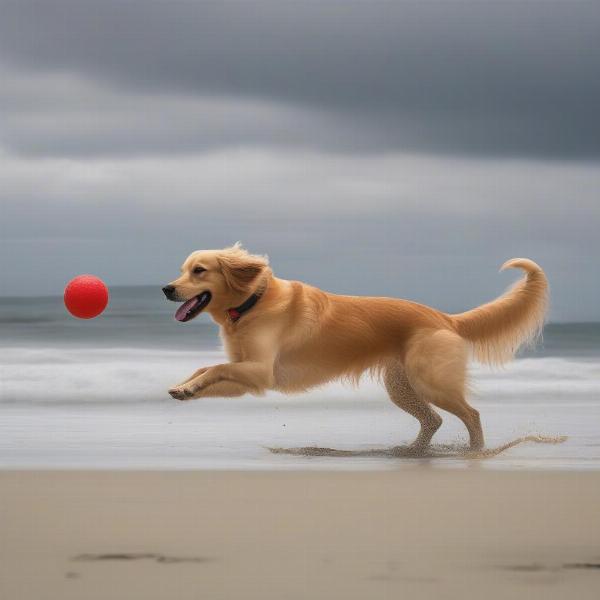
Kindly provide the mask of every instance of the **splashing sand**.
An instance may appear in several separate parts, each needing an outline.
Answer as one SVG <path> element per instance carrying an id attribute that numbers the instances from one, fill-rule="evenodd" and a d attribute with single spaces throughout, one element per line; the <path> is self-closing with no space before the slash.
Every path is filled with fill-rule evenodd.
<path id="1" fill-rule="evenodd" d="M 424 450 L 417 449 L 410 445 L 396 446 L 387 448 L 358 450 L 345 450 L 321 447 L 273 448 L 268 448 L 273 454 L 284 454 L 298 456 L 333 457 L 378 457 L 401 458 L 459 458 L 480 459 L 491 458 L 517 445 L 527 442 L 550 444 L 556 444 L 565 442 L 568 436 L 558 436 L 552 437 L 537 435 L 528 435 L 516 439 L 494 448 L 489 448 L 473 451 L 466 447 L 456 444 L 435 444 Z"/>

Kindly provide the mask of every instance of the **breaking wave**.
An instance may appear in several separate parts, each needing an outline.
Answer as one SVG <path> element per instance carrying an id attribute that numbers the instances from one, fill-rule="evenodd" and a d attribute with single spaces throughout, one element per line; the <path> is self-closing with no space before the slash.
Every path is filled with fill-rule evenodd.
<path id="1" fill-rule="evenodd" d="M 0 348 L 0 403 L 149 402 L 165 399 L 167 388 L 182 380 L 199 367 L 224 362 L 226 358 L 223 352 L 204 350 L 174 350 L 127 348 L 5 346 Z M 600 365 L 596 362 L 549 357 L 517 360 L 501 370 L 493 371 L 477 366 L 472 369 L 472 379 L 476 404 L 491 401 L 521 402 L 528 398 L 549 401 L 600 397 Z M 385 393 L 377 383 L 365 379 L 357 389 L 334 383 L 299 397 L 298 402 L 325 401 L 336 399 L 388 401 Z"/>

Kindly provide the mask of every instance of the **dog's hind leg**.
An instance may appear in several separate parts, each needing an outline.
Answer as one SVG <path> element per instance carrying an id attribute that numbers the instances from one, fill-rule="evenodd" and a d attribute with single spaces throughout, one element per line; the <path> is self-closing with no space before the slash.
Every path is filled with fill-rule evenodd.
<path id="1" fill-rule="evenodd" d="M 412 443 L 412 448 L 417 451 L 421 451 L 427 448 L 433 436 L 442 423 L 441 417 L 432 409 L 428 403 L 420 398 L 410 384 L 402 366 L 398 363 L 391 363 L 386 369 L 384 373 L 384 383 L 387 391 L 392 402 L 413 416 L 420 422 L 421 428 L 416 440 Z"/>
<path id="2" fill-rule="evenodd" d="M 483 447 L 484 439 L 478 411 L 469 405 L 465 399 L 466 381 L 467 348 L 464 340 L 453 332 L 446 330 L 439 330 L 434 332 L 424 332 L 412 340 L 406 354 L 404 365 L 409 383 L 418 395 L 440 408 L 453 414 L 463 421 L 469 433 L 471 450 L 477 450 Z"/>

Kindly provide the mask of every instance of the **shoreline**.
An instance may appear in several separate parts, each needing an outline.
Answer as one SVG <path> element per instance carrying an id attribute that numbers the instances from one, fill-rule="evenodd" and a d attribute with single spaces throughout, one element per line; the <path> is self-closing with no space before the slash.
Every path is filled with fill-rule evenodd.
<path id="1" fill-rule="evenodd" d="M 341 470 L 371 470 L 402 471 L 420 466 L 452 469 L 519 470 L 600 470 L 597 424 L 600 420 L 600 405 L 590 399 L 586 401 L 551 399 L 545 402 L 476 402 L 482 416 L 486 438 L 485 457 L 475 457 L 469 452 L 465 428 L 455 416 L 447 415 L 426 457 L 398 456 L 389 449 L 408 450 L 418 431 L 417 421 L 386 400 L 369 396 L 371 390 L 366 388 L 353 395 L 342 396 L 337 389 L 300 399 L 250 398 L 183 403 L 171 402 L 136 404 L 82 403 L 78 405 L 0 404 L 0 468 L 11 469 L 196 470 Z M 566 435 L 568 439 L 559 445 L 527 441 L 514 445 L 517 440 L 538 436 L 562 439 Z M 287 454 L 273 454 L 268 448 L 289 449 Z"/>
<path id="2" fill-rule="evenodd" d="M 36 599 L 42 597 L 101 599 L 223 598 L 291 599 L 344 597 L 348 599 L 409 594 L 415 598 L 447 597 L 528 598 L 596 598 L 600 583 L 600 472 L 515 472 L 472 469 L 454 471 L 422 468 L 390 472 L 296 471 L 292 472 L 216 471 L 0 471 L 0 594 L 3 598 Z"/>

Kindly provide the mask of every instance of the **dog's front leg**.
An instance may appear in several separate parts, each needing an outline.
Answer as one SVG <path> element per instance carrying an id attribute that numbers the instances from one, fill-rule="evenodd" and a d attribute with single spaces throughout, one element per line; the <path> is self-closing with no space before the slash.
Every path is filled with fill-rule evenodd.
<path id="1" fill-rule="evenodd" d="M 273 374 L 272 367 L 260 362 L 240 362 L 223 364 L 207 368 L 203 373 L 181 385 L 169 390 L 170 395 L 174 398 L 180 400 L 186 400 L 194 398 L 211 397 L 232 397 L 250 393 L 256 395 L 260 395 L 273 385 Z"/>
<path id="2" fill-rule="evenodd" d="M 193 374 L 184 380 L 179 384 L 173 387 L 177 387 L 182 386 L 203 374 L 204 373 L 209 369 L 212 367 L 203 367 L 198 369 L 193 373 Z"/>

